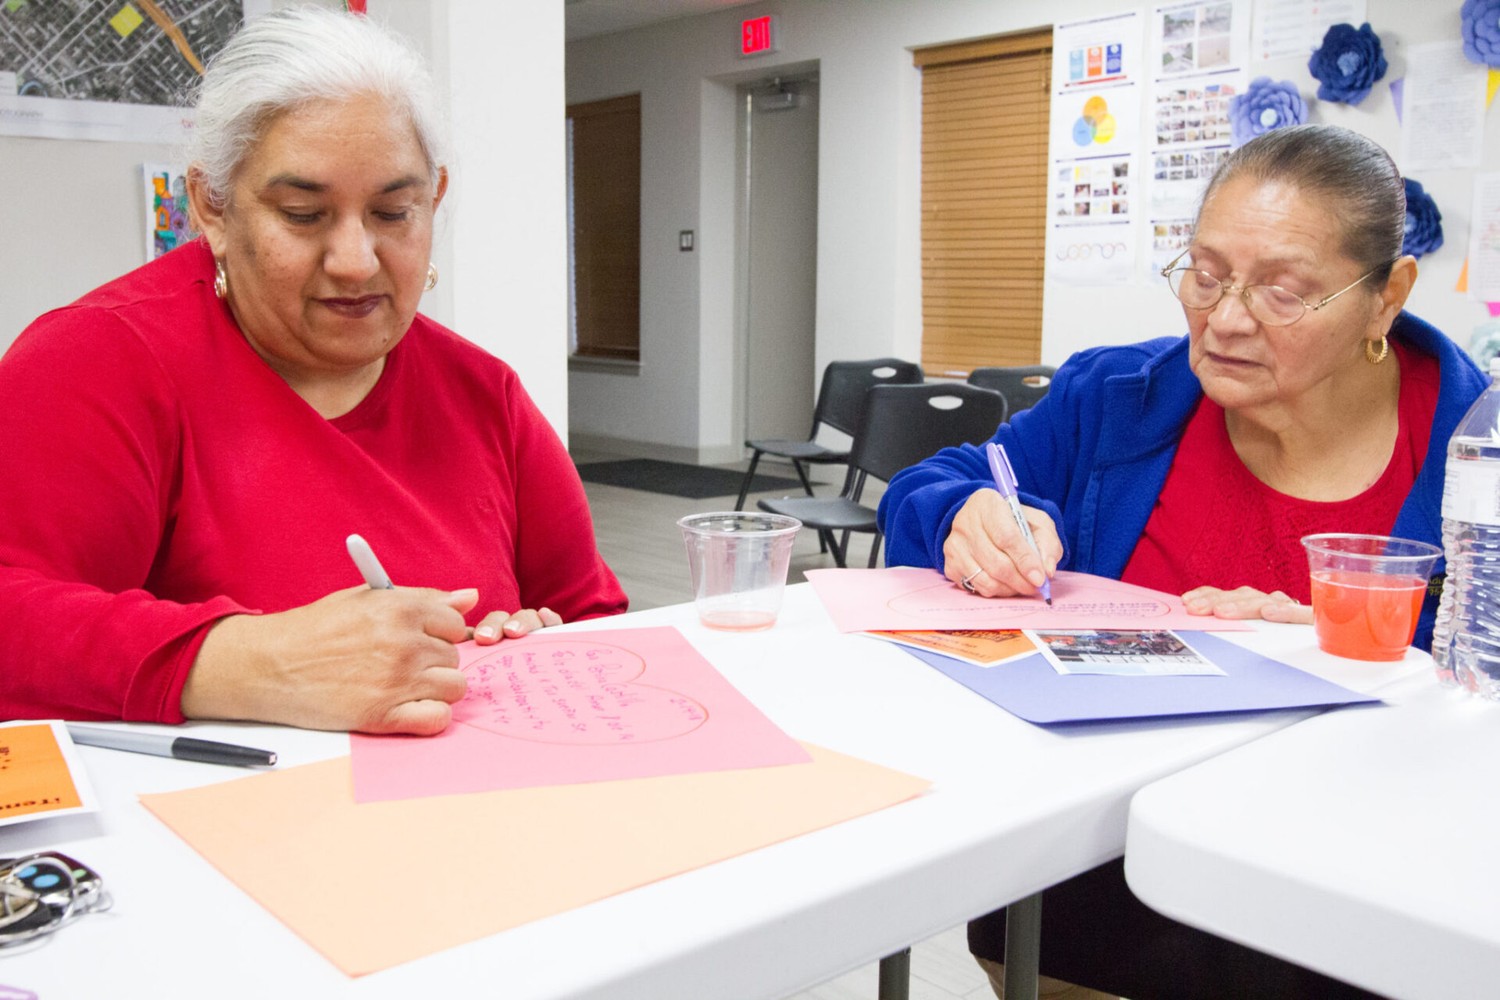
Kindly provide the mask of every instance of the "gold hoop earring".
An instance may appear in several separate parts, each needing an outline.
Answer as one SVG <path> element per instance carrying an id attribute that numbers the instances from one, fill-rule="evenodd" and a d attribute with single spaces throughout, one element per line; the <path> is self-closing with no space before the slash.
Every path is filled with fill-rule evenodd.
<path id="1" fill-rule="evenodd" d="M 1378 355 L 1373 349 L 1371 341 L 1366 340 L 1364 347 L 1366 358 L 1369 363 L 1377 365 L 1383 362 L 1389 353 L 1389 343 L 1386 335 L 1382 335 L 1381 342 L 1381 346 Z"/>
<path id="2" fill-rule="evenodd" d="M 434 289 L 438 282 L 439 278 L 438 272 L 434 264 L 429 263 L 426 282 L 424 286 L 424 291 L 430 291 Z"/>
<path id="3" fill-rule="evenodd" d="M 213 284 L 213 290 L 216 297 L 221 300 L 226 299 L 228 287 L 227 280 L 227 274 L 222 260 L 215 259 L 215 276 Z"/>

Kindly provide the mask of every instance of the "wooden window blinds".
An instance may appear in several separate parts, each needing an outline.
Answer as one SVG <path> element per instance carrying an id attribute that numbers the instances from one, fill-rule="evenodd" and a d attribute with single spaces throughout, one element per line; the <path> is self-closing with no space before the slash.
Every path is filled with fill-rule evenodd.
<path id="1" fill-rule="evenodd" d="M 641 95 L 635 94 L 568 107 L 572 148 L 573 275 L 576 322 L 575 356 L 639 361 L 640 207 Z"/>
<path id="2" fill-rule="evenodd" d="M 1034 364 L 1040 360 L 1043 291 L 1052 31 L 1046 30 L 916 50 L 913 60 L 922 73 L 921 216 L 923 324 L 922 365 L 930 373 L 964 377 L 977 366 Z"/>

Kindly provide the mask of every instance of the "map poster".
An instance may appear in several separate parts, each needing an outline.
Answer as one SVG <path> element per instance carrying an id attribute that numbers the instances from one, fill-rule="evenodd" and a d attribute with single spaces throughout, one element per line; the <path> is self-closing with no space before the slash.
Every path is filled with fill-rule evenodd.
<path id="1" fill-rule="evenodd" d="M 244 19 L 268 12 L 271 0 L 0 0 L 0 135 L 49 138 L 172 143 L 182 143 L 193 120 L 187 98 L 208 60 L 222 48 Z"/>

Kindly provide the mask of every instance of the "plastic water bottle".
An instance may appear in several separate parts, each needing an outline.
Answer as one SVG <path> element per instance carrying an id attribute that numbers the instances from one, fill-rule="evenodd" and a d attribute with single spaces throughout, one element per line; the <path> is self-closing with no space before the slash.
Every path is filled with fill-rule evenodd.
<path id="1" fill-rule="evenodd" d="M 1460 685 L 1489 698 L 1500 699 L 1500 383 L 1500 357 L 1489 364 L 1491 383 L 1458 425 L 1449 443 L 1442 508 L 1446 577 L 1435 620 L 1432 653 L 1440 682 Z"/>

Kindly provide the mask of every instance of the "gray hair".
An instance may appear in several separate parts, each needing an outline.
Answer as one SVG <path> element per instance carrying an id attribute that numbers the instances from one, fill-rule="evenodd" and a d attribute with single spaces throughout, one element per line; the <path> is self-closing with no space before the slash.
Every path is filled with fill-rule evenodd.
<path id="1" fill-rule="evenodd" d="M 442 162 L 441 139 L 432 81 L 419 56 L 402 37 L 366 17 L 313 7 L 283 9 L 248 21 L 210 62 L 196 92 L 197 121 L 190 150 L 192 162 L 202 171 L 211 201 L 224 206 L 235 174 L 271 122 L 282 114 L 319 100 L 345 100 L 373 92 L 407 113 L 434 182 Z"/>
<path id="2" fill-rule="evenodd" d="M 1308 194 L 1316 194 L 1340 222 L 1336 235 L 1340 251 L 1364 270 L 1373 271 L 1370 287 L 1379 288 L 1388 279 L 1391 265 L 1401 256 L 1405 232 L 1406 204 L 1404 180 L 1388 153 L 1374 141 L 1352 130 L 1329 124 L 1302 124 L 1268 131 L 1237 148 L 1220 164 L 1203 195 L 1198 216 L 1218 188 L 1229 181 L 1243 177 L 1262 182 L 1282 181 Z"/>

